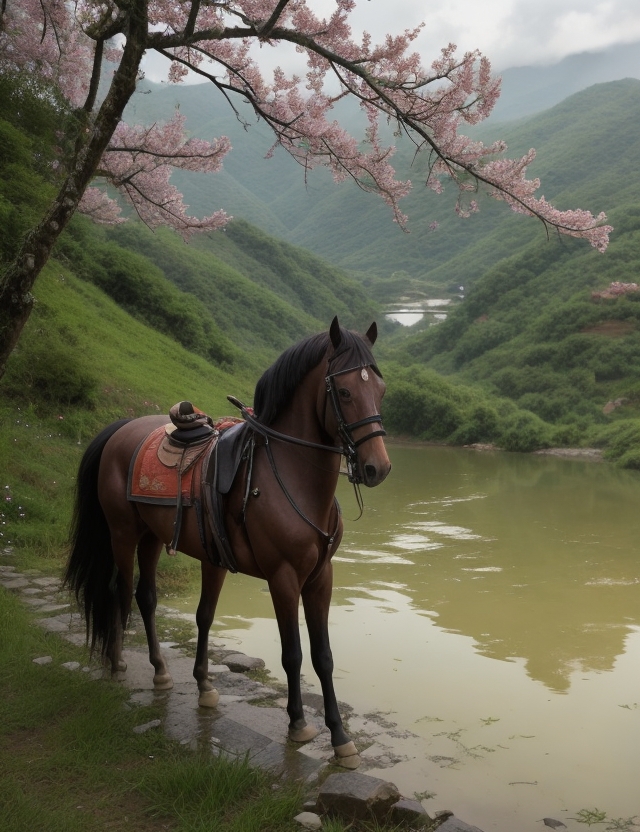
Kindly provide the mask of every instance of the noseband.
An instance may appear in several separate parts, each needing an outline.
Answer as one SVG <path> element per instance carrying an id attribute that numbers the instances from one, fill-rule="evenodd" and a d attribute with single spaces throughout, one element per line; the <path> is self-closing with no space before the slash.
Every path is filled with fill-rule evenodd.
<path id="1" fill-rule="evenodd" d="M 351 423 L 347 423 L 342 412 L 339 396 L 335 381 L 336 377 L 358 370 L 367 370 L 363 367 L 356 366 L 329 374 L 325 377 L 326 392 L 332 406 L 337 425 L 338 434 L 343 444 L 338 450 L 345 456 L 349 482 L 359 484 L 363 482 L 362 475 L 359 469 L 359 463 L 357 448 L 365 442 L 378 436 L 385 436 L 386 432 L 382 426 L 382 418 L 379 413 Z M 380 428 L 369 433 L 357 440 L 353 437 L 353 431 L 367 424 L 379 424 Z"/>

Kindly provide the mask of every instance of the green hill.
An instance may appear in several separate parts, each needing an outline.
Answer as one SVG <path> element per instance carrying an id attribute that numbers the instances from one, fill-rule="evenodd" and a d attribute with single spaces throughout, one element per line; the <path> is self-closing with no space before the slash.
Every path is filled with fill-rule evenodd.
<path id="1" fill-rule="evenodd" d="M 275 355 L 298 338 L 324 327 L 336 312 L 346 325 L 362 329 L 376 316 L 386 331 L 378 352 L 390 384 L 384 411 L 386 427 L 396 433 L 452 443 L 492 442 L 511 450 L 529 450 L 554 444 L 601 444 L 626 464 L 640 464 L 640 422 L 636 428 L 636 403 L 640 398 L 640 306 L 635 295 L 597 302 L 590 294 L 614 281 L 631 282 L 637 277 L 640 224 L 637 124 L 640 114 L 640 82 L 630 80 L 591 87 L 537 117 L 508 127 L 513 151 L 524 153 L 533 142 L 544 149 L 532 172 L 544 175 L 558 206 L 610 207 L 615 231 L 609 252 L 602 256 L 578 240 L 547 238 L 539 225 L 487 200 L 480 215 L 465 223 L 449 213 L 430 236 L 399 235 L 404 248 L 393 249 L 385 207 L 351 187 L 324 189 L 320 174 L 312 180 L 313 210 L 301 211 L 281 158 L 264 178 L 244 161 L 237 166 L 254 198 L 283 204 L 277 218 L 324 237 L 336 258 L 358 265 L 359 282 L 311 253 L 270 236 L 238 218 L 223 232 L 198 238 L 188 246 L 164 229 L 153 234 L 135 222 L 102 229 L 77 216 L 62 238 L 49 268 L 69 277 L 78 293 L 101 290 L 138 324 L 147 326 L 165 340 L 158 354 L 188 356 L 238 381 L 246 390 Z M 44 303 L 36 313 L 33 334 L 20 342 L 1 388 L 15 405 L 49 415 L 63 403 L 79 412 L 88 423 L 119 398 L 102 399 L 98 388 L 104 378 L 108 390 L 126 390 L 148 402 L 153 398 L 140 383 L 109 382 L 109 370 L 92 364 L 87 325 L 51 314 Z M 5 108 L 8 120 L 0 124 L 2 145 L 0 203 L 7 226 L 21 231 L 47 195 L 47 167 L 30 166 L 31 143 L 53 140 L 46 118 L 25 125 L 21 110 Z M 452 290 L 467 286 L 466 297 L 439 327 L 408 334 L 381 320 L 376 302 L 410 291 Z M 192 86 L 180 107 L 191 118 L 212 118 Z M 150 95 L 135 99 L 141 108 L 150 107 Z M 170 102 L 174 89 L 156 90 Z M 9 256 L 12 242 L 4 238 L 3 255 Z M 393 272 L 385 278 L 385 263 L 393 262 Z M 155 374 L 150 353 L 145 372 Z M 129 344 L 142 336 L 128 335 Z"/>
<path id="2" fill-rule="evenodd" d="M 389 209 L 379 200 L 362 192 L 349 182 L 336 186 L 326 170 L 312 171 L 307 177 L 285 153 L 276 150 L 272 159 L 264 158 L 271 145 L 271 136 L 260 123 L 246 130 L 214 92 L 201 85 L 183 88 L 153 87 L 148 95 L 138 95 L 128 114 L 132 120 L 171 115 L 176 104 L 186 117 L 189 130 L 199 136 L 229 135 L 233 145 L 222 174 L 199 177 L 178 174 L 176 180 L 193 209 L 204 214 L 222 206 L 269 232 L 310 250 L 357 276 L 386 280 L 405 271 L 409 281 L 446 288 L 471 285 L 479 273 L 531 241 L 546 242 L 544 228 L 529 219 L 514 215 L 506 206 L 484 198 L 481 212 L 468 219 L 458 219 L 453 210 L 456 194 L 452 185 L 440 197 L 420 187 L 429 159 L 423 154 L 415 158 L 413 144 L 399 142 L 395 162 L 400 178 L 411 178 L 415 187 L 402 206 L 410 218 L 410 234 L 405 234 L 391 220 Z M 637 196 L 638 182 L 628 174 L 637 164 L 640 117 L 640 80 L 628 79 L 589 87 L 547 111 L 511 124 L 487 125 L 475 129 L 473 136 L 488 142 L 504 137 L 512 155 L 519 155 L 536 146 L 539 155 L 529 173 L 542 178 L 544 195 L 562 208 L 578 207 L 610 211 Z M 435 232 L 428 228 L 433 219 L 440 224 Z"/>
<path id="3" fill-rule="evenodd" d="M 231 222 L 227 229 L 185 244 L 177 235 L 164 228 L 153 233 L 139 223 L 131 222 L 105 229 L 97 228 L 79 216 L 58 244 L 57 253 L 78 273 L 105 290 L 132 314 L 173 337 L 186 347 L 214 361 L 228 366 L 265 363 L 297 339 L 325 327 L 336 313 L 345 325 L 365 327 L 377 314 L 377 305 L 367 299 L 361 286 L 314 255 L 274 239 L 241 220 Z"/>
<path id="4" fill-rule="evenodd" d="M 613 282 L 634 283 L 640 273 L 640 203 L 611 212 L 617 232 L 605 257 L 587 250 L 577 241 L 552 240 L 543 247 L 534 244 L 483 273 L 465 299 L 442 324 L 411 337 L 404 345 L 405 361 L 416 362 L 446 376 L 453 383 L 474 383 L 491 396 L 505 397 L 543 421 L 547 427 L 539 430 L 539 444 L 600 445 L 625 465 L 640 467 L 640 291 L 607 298 L 597 295 Z"/>

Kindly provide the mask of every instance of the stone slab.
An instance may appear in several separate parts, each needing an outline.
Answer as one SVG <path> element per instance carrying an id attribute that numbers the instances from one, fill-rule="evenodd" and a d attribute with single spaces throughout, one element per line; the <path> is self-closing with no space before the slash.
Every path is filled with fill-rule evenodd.
<path id="1" fill-rule="evenodd" d="M 212 729 L 211 743 L 229 752 L 243 756 L 248 753 L 250 759 L 273 743 L 267 736 L 238 723 L 233 719 L 223 716 L 215 720 Z"/>
<path id="2" fill-rule="evenodd" d="M 448 818 L 442 824 L 437 827 L 438 832 L 483 832 L 478 827 L 470 825 L 452 815 Z"/>
<path id="3" fill-rule="evenodd" d="M 318 808 L 327 814 L 356 819 L 371 819 L 371 815 L 381 820 L 387 815 L 392 805 L 398 801 L 401 796 L 396 786 L 388 781 L 353 771 L 330 775 L 321 786 L 318 798 Z"/>

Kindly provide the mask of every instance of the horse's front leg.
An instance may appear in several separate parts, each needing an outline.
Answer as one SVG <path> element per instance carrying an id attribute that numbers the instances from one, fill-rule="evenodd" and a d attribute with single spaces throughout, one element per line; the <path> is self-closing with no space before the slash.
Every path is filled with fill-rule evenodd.
<path id="1" fill-rule="evenodd" d="M 279 629 L 282 651 L 281 655 L 282 665 L 287 677 L 288 689 L 287 713 L 290 719 L 288 733 L 289 739 L 296 742 L 306 742 L 318 735 L 317 727 L 307 724 L 304 714 L 301 691 L 300 674 L 302 658 L 298 616 L 298 609 L 300 594 L 296 573 L 283 568 L 268 582 Z"/>
<path id="2" fill-rule="evenodd" d="M 321 684 L 324 702 L 325 722 L 331 733 L 331 740 L 337 763 L 343 767 L 353 769 L 359 767 L 360 759 L 356 746 L 345 732 L 339 711 L 333 683 L 333 670 L 334 666 L 328 631 L 328 618 L 332 589 L 332 564 L 328 560 L 323 570 L 302 588 L 302 598 L 310 643 L 312 663 Z"/>
<path id="3" fill-rule="evenodd" d="M 195 661 L 193 675 L 197 682 L 199 691 L 198 705 L 202 707 L 215 707 L 219 700 L 219 695 L 209 678 L 208 671 L 208 638 L 219 596 L 228 570 L 212 565 L 205 556 L 201 563 L 201 595 L 196 614 L 196 622 L 198 630 L 198 635 Z"/>

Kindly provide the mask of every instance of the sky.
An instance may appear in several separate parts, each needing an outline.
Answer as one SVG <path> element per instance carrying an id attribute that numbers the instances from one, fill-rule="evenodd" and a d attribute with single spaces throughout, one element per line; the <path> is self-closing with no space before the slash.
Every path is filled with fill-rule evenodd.
<path id="1" fill-rule="evenodd" d="M 439 53 L 440 49 L 451 42 L 456 44 L 461 52 L 478 49 L 490 60 L 495 71 L 499 72 L 509 67 L 552 64 L 569 55 L 587 51 L 599 51 L 616 44 L 640 42 L 640 2 L 636 0 L 483 0 L 396 0 L 356 0 L 356 7 L 351 17 L 353 33 L 370 32 L 375 43 L 381 41 L 386 33 L 396 34 L 423 22 L 427 24 L 416 43 L 416 50 L 422 53 L 426 67 Z M 285 70 L 299 59 L 292 51 L 288 56 L 283 48 L 271 49 L 265 47 L 259 57 L 264 68 L 282 65 Z M 164 80 L 165 68 L 162 58 L 150 58 L 145 65 L 146 78 L 156 81 Z M 333 7 L 332 0 L 308 0 L 317 13 L 330 14 Z"/>

